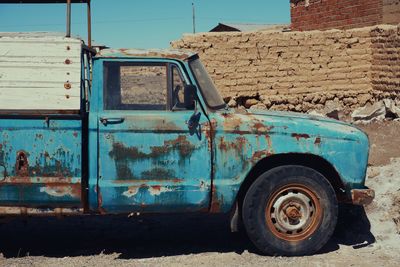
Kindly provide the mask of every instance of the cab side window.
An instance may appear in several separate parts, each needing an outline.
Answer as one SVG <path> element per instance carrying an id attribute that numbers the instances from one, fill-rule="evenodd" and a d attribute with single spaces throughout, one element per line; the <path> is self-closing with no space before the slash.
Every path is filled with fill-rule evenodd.
<path id="1" fill-rule="evenodd" d="M 107 110 L 166 110 L 168 102 L 167 89 L 168 85 L 167 72 L 167 66 L 162 64 L 133 65 L 116 62 L 106 62 L 104 65 L 104 97 L 105 95 L 104 108 Z"/>
<path id="2" fill-rule="evenodd" d="M 184 105 L 184 90 L 186 83 L 184 78 L 181 72 L 177 66 L 173 64 L 163 63 L 136 63 L 114 62 L 104 62 L 104 109 L 107 110 L 172 110 L 176 111 L 183 110 L 187 110 Z"/>

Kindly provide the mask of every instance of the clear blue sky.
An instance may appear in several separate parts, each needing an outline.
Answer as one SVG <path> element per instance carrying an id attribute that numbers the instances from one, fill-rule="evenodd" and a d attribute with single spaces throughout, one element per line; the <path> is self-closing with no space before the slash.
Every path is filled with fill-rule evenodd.
<path id="1" fill-rule="evenodd" d="M 241 23 L 256 23 L 277 24 L 290 22 L 290 13 L 289 0 L 250 0 L 246 1 L 241 0 L 141 0 L 92 0 L 92 38 L 96 44 L 103 44 L 113 47 L 156 48 L 167 48 L 170 41 L 178 39 L 185 33 L 192 33 L 192 1 L 196 5 L 196 32 L 207 32 L 220 22 Z M 0 8 L 0 31 L 52 31 L 65 32 L 65 4 L 42 4 L 38 5 L 2 4 Z M 86 4 L 74 4 L 72 11 L 72 34 L 86 38 Z"/>

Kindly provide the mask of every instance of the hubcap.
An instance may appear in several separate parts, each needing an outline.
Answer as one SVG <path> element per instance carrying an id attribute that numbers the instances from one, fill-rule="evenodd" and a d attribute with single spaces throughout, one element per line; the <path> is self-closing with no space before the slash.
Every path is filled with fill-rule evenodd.
<path id="1" fill-rule="evenodd" d="M 319 200 L 316 194 L 311 190 L 302 185 L 288 185 L 278 190 L 269 198 L 266 210 L 266 219 L 267 227 L 271 230 L 273 234 L 282 239 L 290 241 L 295 241 L 302 240 L 309 237 L 318 227 L 322 216 L 322 212 Z"/>

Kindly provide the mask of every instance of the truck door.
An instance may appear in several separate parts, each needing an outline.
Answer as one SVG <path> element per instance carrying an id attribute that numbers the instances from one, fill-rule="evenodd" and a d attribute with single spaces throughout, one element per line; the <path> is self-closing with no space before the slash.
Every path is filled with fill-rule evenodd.
<path id="1" fill-rule="evenodd" d="M 105 213 L 136 212 L 150 212 L 195 211 L 207 209 L 210 201 L 211 167 L 211 153 L 209 149 L 208 118 L 199 110 L 187 109 L 182 106 L 183 89 L 188 80 L 179 64 L 172 62 L 108 61 L 101 61 L 103 72 L 103 94 L 100 98 L 97 116 L 98 128 L 98 182 L 97 189 L 99 210 Z M 194 119 L 198 121 L 195 129 L 187 124 Z"/>

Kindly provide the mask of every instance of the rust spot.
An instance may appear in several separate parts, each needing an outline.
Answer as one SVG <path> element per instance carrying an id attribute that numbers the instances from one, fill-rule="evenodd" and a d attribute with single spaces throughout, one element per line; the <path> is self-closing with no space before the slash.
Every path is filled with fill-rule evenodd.
<path id="1" fill-rule="evenodd" d="M 101 190 L 99 190 L 97 186 L 95 188 L 94 186 L 95 195 L 97 192 L 98 208 L 98 212 L 101 214 L 107 214 L 106 210 L 103 207 L 103 200 Z"/>
<path id="2" fill-rule="evenodd" d="M 232 116 L 231 114 L 226 114 L 225 119 L 223 123 L 224 130 L 229 131 L 235 131 L 235 133 L 239 133 L 240 135 L 240 126 L 241 126 L 243 122 L 242 122 L 241 118 Z"/>
<path id="3" fill-rule="evenodd" d="M 70 46 L 67 46 L 66 49 L 67 50 L 69 51 L 71 49 Z"/>
<path id="4" fill-rule="evenodd" d="M 195 146 L 187 140 L 186 136 L 182 135 L 177 138 L 177 139 L 169 141 L 166 141 L 164 142 L 165 146 L 172 148 L 170 149 L 172 150 L 177 149 L 182 157 L 186 157 L 190 155 L 195 149 Z"/>
<path id="5" fill-rule="evenodd" d="M 210 136 L 209 135 L 210 139 L 210 140 L 214 140 L 216 134 L 217 122 L 215 119 L 212 119 L 210 122 L 209 127 L 210 125 L 210 134 L 209 132 Z"/>
<path id="6" fill-rule="evenodd" d="M 148 155 L 144 153 L 139 151 L 137 147 L 127 147 L 123 145 L 124 144 L 117 142 L 119 143 L 113 143 L 113 147 L 112 151 L 109 152 L 109 156 L 113 158 L 117 161 L 119 161 L 125 159 L 131 159 L 135 160 L 148 157 L 146 156 Z"/>
<path id="7" fill-rule="evenodd" d="M 72 86 L 70 82 L 65 82 L 64 84 L 64 88 L 67 90 L 71 89 L 72 87 Z M 68 94 L 66 97 L 69 98 Z"/>
<path id="8" fill-rule="evenodd" d="M 128 162 L 126 159 L 124 160 L 117 161 L 115 162 L 117 174 L 117 179 L 129 180 L 133 179 L 137 179 L 137 176 L 136 178 L 129 167 Z"/>
<path id="9" fill-rule="evenodd" d="M 315 140 L 314 144 L 316 145 L 320 145 L 321 143 L 321 138 L 319 137 L 318 136 Z"/>
<path id="10" fill-rule="evenodd" d="M 144 177 L 135 177 L 131 170 L 130 162 L 149 160 L 156 160 L 176 151 L 180 157 L 180 162 L 190 157 L 190 156 L 196 148 L 193 144 L 188 141 L 183 134 L 175 139 L 164 141 L 164 146 L 152 146 L 149 153 L 145 153 L 141 151 L 136 147 L 127 147 L 123 144 L 119 142 L 112 144 L 113 149 L 109 152 L 109 156 L 114 159 L 116 167 L 118 180 L 130 180 L 149 179 L 170 178 L 167 180 L 174 179 L 174 171 L 157 167 L 144 172 L 140 175 Z"/>
<path id="11" fill-rule="evenodd" d="M 202 129 L 205 131 L 205 135 L 208 141 L 208 147 L 209 151 L 212 151 L 213 143 L 214 139 L 215 141 L 216 132 L 215 128 L 216 130 L 217 122 L 214 120 L 216 119 L 212 119 L 210 123 L 207 122 L 204 126 L 206 126 Z"/>
<path id="12" fill-rule="evenodd" d="M 256 162 L 265 157 L 273 155 L 273 153 L 269 151 L 265 150 L 261 150 L 263 151 L 257 151 L 253 154 L 252 159 L 253 162 Z"/>
<path id="13" fill-rule="evenodd" d="M 152 186 L 152 189 L 156 191 L 161 191 L 161 186 L 159 185 L 154 185 L 156 186 Z"/>
<path id="14" fill-rule="evenodd" d="M 182 135 L 175 138 L 177 139 L 165 141 L 163 146 L 154 146 L 150 147 L 151 151 L 150 153 L 144 153 L 140 151 L 137 147 L 127 147 L 120 143 L 113 143 L 113 150 L 109 153 L 110 157 L 114 158 L 116 160 L 126 159 L 137 160 L 153 158 L 158 158 L 167 154 L 173 151 L 178 151 L 181 157 L 185 158 L 191 155 L 194 150 L 196 149 L 194 145 L 187 140 L 186 136 Z"/>
<path id="15" fill-rule="evenodd" d="M 272 142 L 271 138 L 267 133 L 265 136 L 267 142 L 268 148 L 268 149 L 272 155 L 273 151 Z"/>
<path id="16" fill-rule="evenodd" d="M 253 127 L 256 131 L 257 132 L 262 132 L 262 133 L 271 131 L 274 127 L 275 126 L 267 126 L 260 122 L 255 122 L 257 123 L 254 123 Z"/>
<path id="17" fill-rule="evenodd" d="M 36 176 L 43 177 L 58 177 L 63 178 L 68 177 L 79 176 L 79 171 L 78 169 L 72 170 L 67 166 L 65 166 L 62 162 L 58 160 L 54 160 L 54 164 L 50 164 L 40 165 L 38 161 L 35 166 L 31 167 L 29 170 L 29 176 L 38 177 Z M 46 158 L 46 153 L 44 155 Z M 49 156 L 47 152 L 47 157 Z"/>
<path id="18" fill-rule="evenodd" d="M 221 196 L 222 199 L 220 201 L 218 198 L 217 191 L 215 185 L 213 185 L 212 188 L 212 196 L 210 208 L 210 213 L 219 213 L 221 210 L 221 203 L 223 203 L 223 197 Z"/>
<path id="19" fill-rule="evenodd" d="M 372 189 L 353 189 L 352 191 L 351 189 L 352 202 L 353 204 L 358 205 L 366 205 L 370 204 L 373 200 L 375 196 L 375 191 Z"/>
<path id="20" fill-rule="evenodd" d="M 298 142 L 301 138 L 307 139 L 311 137 L 307 134 L 303 134 L 293 133 L 292 134 L 291 136 L 297 139 Z"/>
<path id="21" fill-rule="evenodd" d="M 226 152 L 229 150 L 234 150 L 238 152 L 238 153 L 242 153 L 245 148 L 247 141 L 245 137 L 240 136 L 235 139 L 235 141 L 231 142 L 225 142 L 224 137 L 220 137 L 219 148 L 221 150 Z"/>
<path id="22" fill-rule="evenodd" d="M 17 176 L 19 176 L 23 177 L 28 176 L 29 170 L 29 166 L 28 159 L 27 155 L 25 151 L 21 151 L 17 152 L 16 162 L 16 166 L 15 167 Z"/>
<path id="23" fill-rule="evenodd" d="M 73 135 L 76 139 L 78 136 L 78 132 L 74 132 Z"/>
<path id="24" fill-rule="evenodd" d="M 68 65 L 69 64 L 71 64 L 71 60 L 69 59 L 67 59 L 63 62 Z"/>

